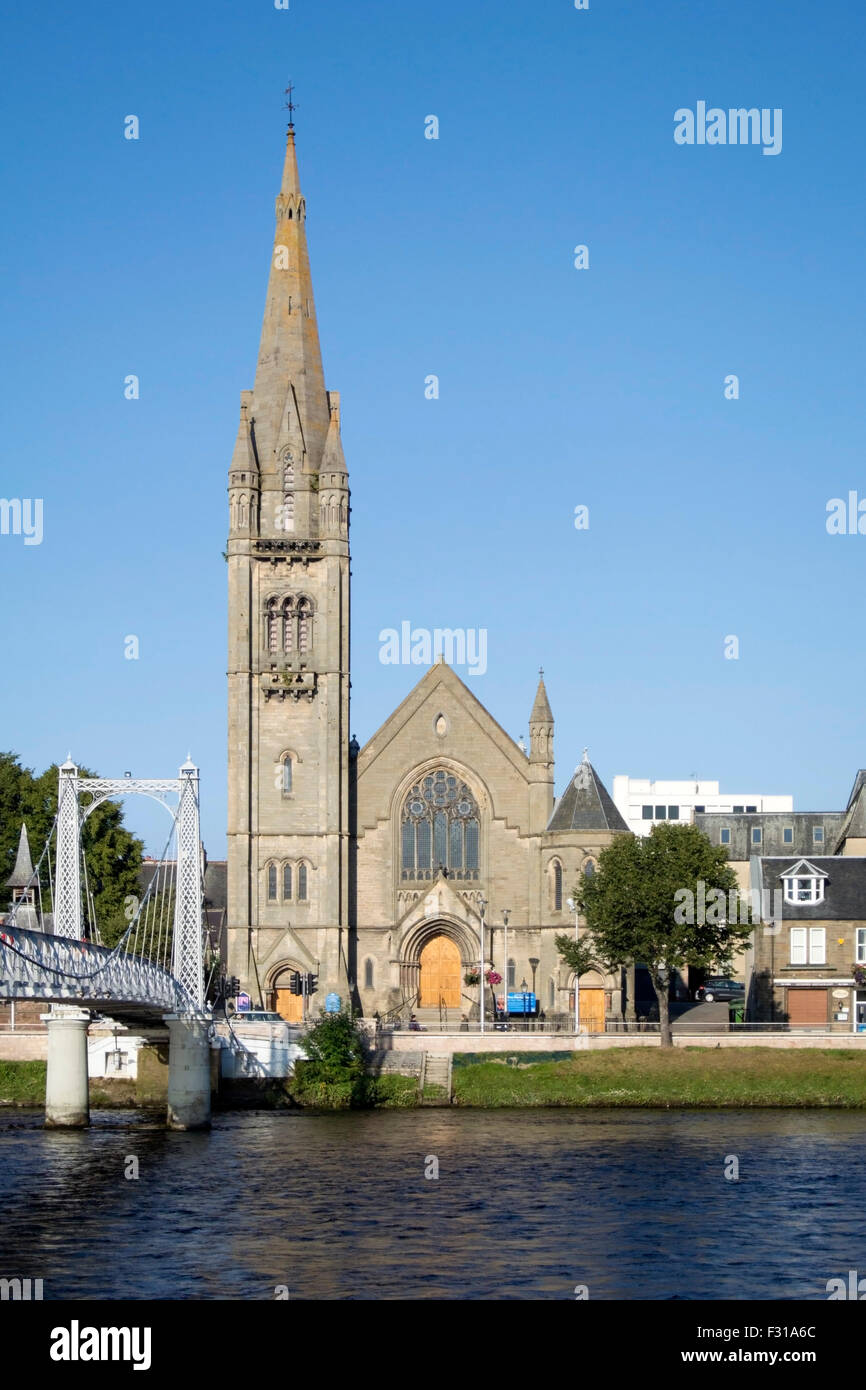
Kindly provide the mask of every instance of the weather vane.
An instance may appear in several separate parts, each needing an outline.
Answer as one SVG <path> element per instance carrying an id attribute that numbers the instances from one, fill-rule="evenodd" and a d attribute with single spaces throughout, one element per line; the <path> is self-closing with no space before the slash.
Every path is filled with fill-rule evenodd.
<path id="1" fill-rule="evenodd" d="M 294 111 L 299 108 L 293 101 L 293 95 L 294 87 L 292 83 L 285 89 L 285 93 L 288 99 L 284 106 L 289 112 L 289 129 L 294 129 Z"/>

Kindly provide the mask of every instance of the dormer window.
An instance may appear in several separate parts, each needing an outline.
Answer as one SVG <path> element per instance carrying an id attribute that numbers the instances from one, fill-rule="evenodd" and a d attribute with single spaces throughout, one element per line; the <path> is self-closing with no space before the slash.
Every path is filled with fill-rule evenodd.
<path id="1" fill-rule="evenodd" d="M 823 880 L 811 877 L 800 876 L 796 877 L 785 878 L 785 901 L 789 903 L 815 903 L 823 901 Z"/>
<path id="2" fill-rule="evenodd" d="M 827 874 L 805 860 L 801 860 L 782 875 L 785 902 L 794 905 L 800 904 L 804 905 L 821 903 L 824 899 L 824 891 Z"/>

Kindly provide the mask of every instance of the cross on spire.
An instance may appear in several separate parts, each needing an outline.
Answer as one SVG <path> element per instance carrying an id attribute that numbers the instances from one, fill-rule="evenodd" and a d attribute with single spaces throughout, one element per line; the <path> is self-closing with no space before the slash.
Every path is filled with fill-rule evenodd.
<path id="1" fill-rule="evenodd" d="M 285 90 L 287 101 L 284 106 L 289 112 L 289 118 L 288 129 L 294 130 L 294 112 L 299 106 L 293 102 L 293 96 L 294 86 L 291 82 Z"/>

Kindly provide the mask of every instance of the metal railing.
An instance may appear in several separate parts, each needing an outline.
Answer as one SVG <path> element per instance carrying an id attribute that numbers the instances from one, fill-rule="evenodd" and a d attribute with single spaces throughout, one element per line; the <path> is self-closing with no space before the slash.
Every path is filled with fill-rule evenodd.
<path id="1" fill-rule="evenodd" d="M 26 999 L 50 1002 L 77 1002 L 96 1007 L 113 1003 L 151 1006 L 159 1010 L 188 1012 L 198 1007 L 182 984 L 166 970 L 149 960 L 69 938 L 12 928 L 3 928 L 0 932 L 0 1000 Z"/>
<path id="2" fill-rule="evenodd" d="M 518 1017 L 505 1022 L 486 1018 L 483 1037 L 505 1034 L 520 1035 L 598 1036 L 659 1035 L 661 1026 L 658 1020 L 645 1019 L 631 1020 L 606 1019 L 604 1029 L 581 1026 L 579 1035 L 575 1035 L 573 1017 L 523 1020 Z M 766 1036 L 773 1034 L 845 1036 L 855 1031 L 850 1024 L 792 1024 L 784 1021 L 764 1022 L 736 1022 L 721 1020 L 702 1022 L 687 1022 L 673 1018 L 670 1029 L 675 1036 L 745 1035 Z M 412 1029 L 401 1023 L 382 1024 L 376 1029 L 371 1020 L 363 1020 L 370 1037 L 386 1038 L 395 1034 L 481 1035 L 478 1018 L 473 1020 L 442 1023 L 425 1020 Z"/>

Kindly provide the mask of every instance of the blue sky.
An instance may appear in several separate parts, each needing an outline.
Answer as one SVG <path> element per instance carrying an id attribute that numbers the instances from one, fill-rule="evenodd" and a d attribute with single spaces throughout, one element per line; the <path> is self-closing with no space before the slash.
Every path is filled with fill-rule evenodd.
<path id="1" fill-rule="evenodd" d="M 241 389 L 252 387 L 284 142 L 283 87 L 296 82 L 298 144 L 326 378 L 340 392 L 353 505 L 353 729 L 364 743 L 422 674 L 421 667 L 381 665 L 379 630 L 401 625 L 487 629 L 488 672 L 466 682 L 512 735 L 523 735 L 542 663 L 556 722 L 558 793 L 585 745 L 608 786 L 614 774 L 715 777 L 731 790 L 793 793 L 798 809 L 839 808 L 866 753 L 860 604 L 866 537 L 827 535 L 826 501 L 865 488 L 864 431 L 862 96 L 866 19 L 855 0 L 686 0 L 573 2 L 314 0 L 130 7 L 92 3 L 20 8 L 4 20 L 2 288 L 3 496 L 44 499 L 43 544 L 0 535 L 4 665 L 1 743 L 38 769 L 68 752 L 105 775 L 170 775 L 190 751 L 203 770 L 203 835 L 211 858 L 225 853 L 225 484 Z M 783 109 L 783 151 L 674 144 L 674 111 L 698 103 Z M 157 851 L 163 822 L 131 802 L 127 818 Z M 574 245 L 590 246 L 590 269 L 574 270 Z M 141 399 L 124 400 L 126 374 L 140 376 Z M 140 117 L 140 140 L 123 139 L 125 115 Z M 574 530 L 576 505 L 590 507 L 590 530 Z M 740 376 L 740 400 L 724 399 L 727 374 Z M 140 660 L 123 659 L 127 634 L 140 638 Z M 440 376 L 440 399 L 424 399 L 427 374 Z M 424 139 L 426 115 L 439 116 L 440 140 Z M 739 660 L 723 658 L 726 635 L 740 638 Z"/>

